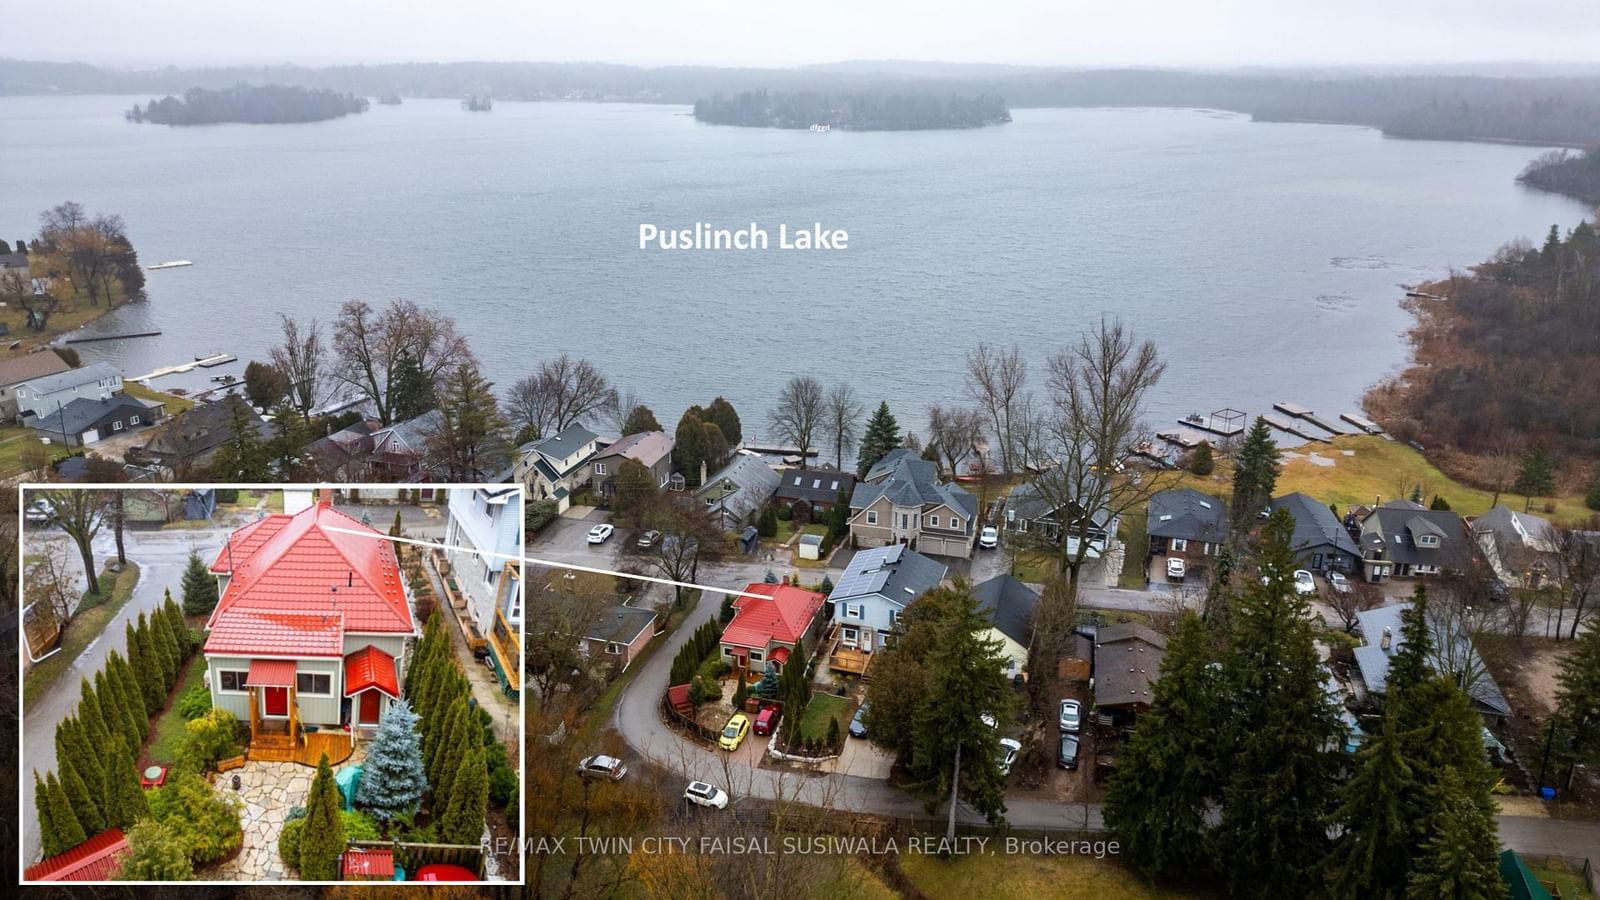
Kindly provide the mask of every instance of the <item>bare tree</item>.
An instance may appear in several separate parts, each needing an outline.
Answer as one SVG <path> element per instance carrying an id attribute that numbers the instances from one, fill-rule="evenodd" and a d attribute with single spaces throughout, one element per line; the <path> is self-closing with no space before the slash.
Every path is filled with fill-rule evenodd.
<path id="1" fill-rule="evenodd" d="M 302 329 L 298 322 L 280 313 L 283 343 L 271 349 L 270 356 L 273 364 L 288 382 L 292 404 L 309 423 L 311 411 L 322 394 L 326 368 L 319 324 L 314 318 L 308 327 Z"/>
<path id="2" fill-rule="evenodd" d="M 836 457 L 835 466 L 843 470 L 843 454 L 848 450 L 852 449 L 859 435 L 860 424 L 865 412 L 864 406 L 858 399 L 853 388 L 847 383 L 842 382 L 829 389 L 824 404 L 824 415 L 822 423 L 822 434 L 832 443 Z"/>
<path id="3" fill-rule="evenodd" d="M 794 376 L 789 379 L 780 392 L 776 406 L 769 415 L 769 421 L 775 436 L 797 447 L 803 462 L 808 457 L 814 446 L 813 440 L 823 425 L 825 400 L 823 389 L 819 381 L 809 376 Z"/>
<path id="4" fill-rule="evenodd" d="M 344 302 L 333 325 L 332 342 L 339 359 L 331 374 L 373 404 L 377 418 L 385 425 L 393 424 L 399 393 L 414 386 L 404 383 L 408 377 L 419 377 L 429 384 L 437 382 L 446 367 L 471 355 L 470 348 L 450 317 L 406 299 L 396 299 L 380 311 L 361 299 Z"/>
<path id="5" fill-rule="evenodd" d="M 1018 466 L 1018 414 L 1027 378 L 1027 367 L 1018 344 L 1002 347 L 981 343 L 966 355 L 968 395 L 987 413 L 999 448 L 1003 474 L 1011 474 Z"/>
<path id="6" fill-rule="evenodd" d="M 620 392 L 614 409 L 612 422 L 616 434 L 625 436 L 630 418 L 638 407 L 643 405 L 636 391 L 632 389 L 627 389 Z"/>
<path id="7" fill-rule="evenodd" d="M 1166 370 L 1153 342 L 1138 342 L 1120 322 L 1103 320 L 1075 345 L 1055 352 L 1047 361 L 1051 406 L 1045 428 L 1048 460 L 1031 484 L 1047 510 L 1055 516 L 1058 533 L 1038 528 L 1051 551 L 1058 554 L 1072 593 L 1076 596 L 1083 565 L 1093 551 L 1098 530 L 1107 529 L 1103 549 L 1108 552 L 1115 540 L 1114 523 L 1177 480 L 1176 472 L 1143 472 L 1126 464 L 1135 446 L 1151 438 L 1143 420 L 1145 399 Z"/>
<path id="8" fill-rule="evenodd" d="M 506 400 L 512 421 L 519 427 L 531 429 L 537 439 L 559 432 L 573 424 L 585 422 L 596 416 L 615 412 L 620 405 L 617 392 L 596 366 L 586 359 L 575 359 L 565 353 L 555 359 L 542 362 L 534 373 L 519 380 L 513 385 Z"/>
<path id="9" fill-rule="evenodd" d="M 1522 441 L 1516 434 L 1507 432 L 1498 435 L 1492 439 L 1485 465 L 1485 473 L 1493 489 L 1493 496 L 1491 506 L 1498 505 L 1501 494 L 1510 488 L 1518 472 L 1523 450 Z"/>
<path id="10" fill-rule="evenodd" d="M 724 540 L 723 533 L 698 502 L 691 499 L 675 502 L 676 498 L 666 498 L 656 504 L 645 521 L 654 530 L 661 532 L 661 537 L 651 548 L 624 567 L 624 571 L 639 573 L 652 570 L 661 577 L 676 582 L 695 583 L 701 563 L 711 563 L 721 559 Z M 674 586 L 674 605 L 682 605 L 684 595 L 682 587 Z"/>
<path id="11" fill-rule="evenodd" d="M 934 449 L 951 478 L 956 477 L 958 463 L 975 449 L 976 445 L 983 436 L 984 426 L 982 415 L 975 410 L 956 407 L 948 407 L 935 403 L 928 408 L 928 446 Z"/>
<path id="12" fill-rule="evenodd" d="M 1360 613 L 1380 606 L 1383 602 L 1382 592 L 1374 585 L 1362 580 L 1349 580 L 1345 591 L 1329 591 L 1326 602 L 1338 616 L 1342 626 L 1347 633 L 1354 631 Z"/>
<path id="13" fill-rule="evenodd" d="M 24 576 L 24 599 L 27 604 L 38 604 L 39 609 L 48 613 L 51 622 L 62 628 L 71 619 L 80 598 L 75 590 L 75 582 L 69 570 L 67 548 L 59 542 L 51 541 L 29 549 Z"/>
<path id="14" fill-rule="evenodd" d="M 104 523 L 107 499 L 104 492 L 93 490 L 49 490 L 41 493 L 54 507 L 58 523 L 66 534 L 71 537 L 79 552 L 85 571 L 89 593 L 99 594 L 99 585 L 91 543 Z"/>
<path id="15" fill-rule="evenodd" d="M 1557 625 L 1557 637 L 1565 622 L 1566 607 L 1570 603 L 1572 610 L 1568 639 L 1576 639 L 1580 626 L 1590 611 L 1591 604 L 1600 593 L 1600 531 L 1568 528 L 1555 529 L 1553 541 L 1558 561 L 1554 573 L 1557 588 L 1561 593 L 1561 618 Z"/>

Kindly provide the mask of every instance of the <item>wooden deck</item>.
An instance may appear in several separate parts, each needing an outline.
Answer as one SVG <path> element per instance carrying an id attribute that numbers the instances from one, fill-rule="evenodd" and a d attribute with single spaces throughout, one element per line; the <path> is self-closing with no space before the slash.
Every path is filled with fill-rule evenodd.
<path id="1" fill-rule="evenodd" d="M 841 646 L 835 648 L 829 657 L 829 667 L 834 671 L 849 674 L 864 675 L 870 663 L 872 654 Z"/>
<path id="2" fill-rule="evenodd" d="M 322 755 L 327 754 L 330 765 L 340 764 L 352 755 L 354 747 L 354 738 L 344 731 L 319 731 L 301 734 L 299 741 L 293 741 L 282 735 L 258 735 L 253 738 L 247 754 L 250 761 L 277 762 L 292 762 L 316 768 Z"/>

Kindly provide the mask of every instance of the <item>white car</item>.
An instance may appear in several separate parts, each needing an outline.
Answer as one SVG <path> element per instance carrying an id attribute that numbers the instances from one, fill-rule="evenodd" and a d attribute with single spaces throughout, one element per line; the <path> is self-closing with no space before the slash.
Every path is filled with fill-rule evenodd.
<path id="1" fill-rule="evenodd" d="M 1081 703 L 1074 699 L 1063 699 L 1060 701 L 1059 726 L 1063 732 L 1074 734 L 1078 733 L 1081 727 Z"/>
<path id="2" fill-rule="evenodd" d="M 695 805 L 722 810 L 726 808 L 729 802 L 729 795 L 724 791 L 707 783 L 696 781 L 691 781 L 685 790 L 684 799 Z"/>
<path id="3" fill-rule="evenodd" d="M 1315 582 L 1312 574 L 1309 570 L 1297 570 L 1293 573 L 1294 585 L 1296 592 L 1301 595 L 1314 595 L 1317 591 Z"/>
<path id="4" fill-rule="evenodd" d="M 614 526 L 607 524 L 599 524 L 594 526 L 589 530 L 587 538 L 588 543 L 594 545 L 602 544 L 611 537 L 614 531 Z"/>
<path id="5" fill-rule="evenodd" d="M 627 766 L 619 759 L 605 755 L 597 755 L 584 758 L 578 763 L 577 771 L 580 776 L 586 779 L 600 778 L 618 782 L 627 774 Z"/>
<path id="6" fill-rule="evenodd" d="M 1175 557 L 1168 557 L 1166 564 L 1166 575 L 1169 581 L 1183 581 L 1186 576 L 1186 563 L 1183 558 Z"/>
<path id="7" fill-rule="evenodd" d="M 50 501 L 44 498 L 40 498 L 33 501 L 26 509 L 24 515 L 26 521 L 31 524 L 47 524 L 55 518 L 55 510 Z"/>
<path id="8" fill-rule="evenodd" d="M 999 534 L 998 529 L 992 526 L 988 526 L 983 528 L 980 534 L 978 543 L 981 548 L 986 549 L 993 549 L 998 546 Z"/>
<path id="9" fill-rule="evenodd" d="M 1334 592 L 1342 594 L 1349 593 L 1351 589 L 1348 579 L 1342 573 L 1336 572 L 1329 572 L 1326 577 L 1330 587 Z"/>
<path id="10" fill-rule="evenodd" d="M 1022 748 L 1021 743 L 1011 738 L 1002 738 L 999 743 L 1001 749 L 998 763 L 1000 774 L 1004 776 L 1008 775 Z"/>

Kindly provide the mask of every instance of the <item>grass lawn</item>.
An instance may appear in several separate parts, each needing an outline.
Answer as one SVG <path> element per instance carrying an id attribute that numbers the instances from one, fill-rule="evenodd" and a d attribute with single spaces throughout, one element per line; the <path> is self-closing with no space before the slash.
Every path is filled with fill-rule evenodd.
<path id="1" fill-rule="evenodd" d="M 1124 544 L 1124 562 L 1119 578 L 1119 587 L 1141 589 L 1145 587 L 1145 573 L 1144 568 L 1149 549 L 1149 542 L 1145 510 L 1142 505 L 1137 513 L 1123 516 L 1119 524 L 1118 539 Z"/>
<path id="2" fill-rule="evenodd" d="M 203 655 L 196 651 L 187 664 L 187 668 L 170 698 L 167 707 L 157 718 L 145 756 L 151 763 L 170 766 L 175 764 L 180 740 L 185 732 L 186 721 L 177 709 L 177 699 L 192 687 L 204 685 L 207 666 Z"/>
<path id="3" fill-rule="evenodd" d="M 9 476 L 20 474 L 23 470 L 22 455 L 24 449 L 30 446 L 41 446 L 48 452 L 52 461 L 59 459 L 67 455 L 67 450 L 58 440 L 46 445 L 41 442 L 38 435 L 30 429 L 13 425 L 0 428 L 0 475 Z"/>
<path id="4" fill-rule="evenodd" d="M 193 400 L 157 391 L 141 383 L 132 381 L 124 381 L 124 393 L 130 396 L 149 401 L 159 402 L 165 404 L 166 414 L 170 416 L 191 409 L 195 404 Z"/>
<path id="5" fill-rule="evenodd" d="M 1530 864 L 1530 868 L 1541 883 L 1556 885 L 1559 890 L 1559 896 L 1564 900 L 1588 900 L 1595 895 L 1588 891 L 1580 874 L 1563 869 L 1537 867 Z"/>
<path id="6" fill-rule="evenodd" d="M 802 739 L 811 738 L 826 739 L 829 731 L 828 720 L 833 719 L 838 721 L 841 735 L 846 732 L 853 709 L 853 704 L 846 698 L 820 692 L 814 692 L 802 716 L 800 727 Z"/>
<path id="7" fill-rule="evenodd" d="M 947 860 L 924 854 L 903 854 L 898 858 L 902 870 L 915 887 L 928 897 L 982 897 L 988 900 L 1032 900 L 1041 896 L 1065 900 L 1159 900 L 1207 896 L 1152 887 L 1114 860 L 1072 855 L 1036 856 L 998 853 L 963 856 Z"/>
<path id="8" fill-rule="evenodd" d="M 1060 573 L 1060 565 L 1057 556 L 1038 551 L 1024 550 L 1015 553 L 1012 561 L 1011 574 L 1024 582 L 1036 584 L 1045 582 L 1051 577 Z"/>
<path id="9" fill-rule="evenodd" d="M 623 690 L 644 667 L 646 662 L 664 646 L 688 614 L 689 607 L 670 613 L 665 631 L 655 636 L 624 673 L 615 678 L 584 712 L 575 729 L 578 741 L 585 744 L 593 742 L 597 734 L 609 726 L 611 716 Z"/>
<path id="10" fill-rule="evenodd" d="M 102 603 L 83 609 L 70 620 L 64 630 L 59 650 L 45 660 L 34 665 L 25 675 L 23 685 L 23 698 L 24 708 L 44 694 L 71 666 L 93 640 L 98 638 L 127 602 L 139 577 L 139 566 L 131 560 L 121 573 L 102 572 L 99 576 L 100 586 L 107 599 Z M 99 598 L 91 598 L 86 594 L 85 603 L 97 602 Z"/>

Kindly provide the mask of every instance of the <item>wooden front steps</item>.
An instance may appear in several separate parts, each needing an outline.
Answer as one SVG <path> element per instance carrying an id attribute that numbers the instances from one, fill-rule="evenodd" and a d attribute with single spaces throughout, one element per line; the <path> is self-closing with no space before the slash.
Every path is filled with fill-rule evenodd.
<path id="1" fill-rule="evenodd" d="M 251 761 L 266 762 L 290 762 L 313 767 L 317 766 L 322 755 L 326 754 L 331 765 L 337 765 L 348 759 L 353 753 L 355 741 L 353 736 L 342 731 L 320 731 L 302 734 L 299 743 L 283 735 L 255 735 L 246 754 Z"/>

